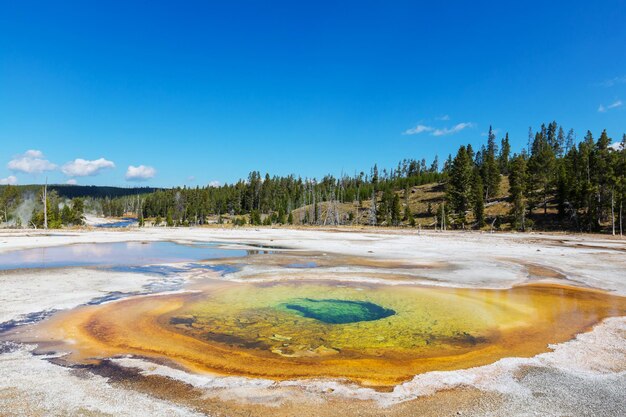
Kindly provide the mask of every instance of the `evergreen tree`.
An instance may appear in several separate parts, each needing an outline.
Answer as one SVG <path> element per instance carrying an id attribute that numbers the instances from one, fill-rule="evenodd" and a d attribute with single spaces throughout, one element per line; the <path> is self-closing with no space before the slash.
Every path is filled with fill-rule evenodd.
<path id="1" fill-rule="evenodd" d="M 482 176 L 484 187 L 485 199 L 489 199 L 491 197 L 496 196 L 499 190 L 500 178 L 500 170 L 496 161 L 496 157 L 497 147 L 495 143 L 496 138 L 490 125 L 488 136 L 488 144 L 486 149 L 482 156 L 483 158 L 481 165 Z"/>
<path id="2" fill-rule="evenodd" d="M 397 226 L 399 225 L 401 218 L 401 206 L 400 199 L 398 195 L 399 194 L 394 194 L 392 202 L 391 215 L 391 221 L 392 225 Z"/>
<path id="3" fill-rule="evenodd" d="M 18 220 L 20 217 L 13 214 L 22 201 L 22 195 L 17 186 L 11 185 L 6 185 L 0 193 L 0 223 L 4 222 L 8 222 L 13 219 Z"/>
<path id="4" fill-rule="evenodd" d="M 507 132 L 501 142 L 501 146 L 500 153 L 498 160 L 499 167 L 500 173 L 504 175 L 508 175 L 509 161 L 510 154 L 511 150 L 510 145 L 508 132 Z"/>
<path id="5" fill-rule="evenodd" d="M 564 152 L 565 154 L 569 152 L 574 146 L 574 130 L 570 129 L 566 137 L 565 142 Z"/>
<path id="6" fill-rule="evenodd" d="M 456 156 L 453 161 L 450 173 L 450 177 L 447 186 L 447 200 L 451 209 L 458 218 L 461 223 L 465 223 L 465 219 L 466 211 L 470 208 L 471 196 L 471 185 L 473 174 L 472 161 L 465 146 L 461 146 L 458 151 Z"/>
<path id="7" fill-rule="evenodd" d="M 578 147 L 576 166 L 575 171 L 578 172 L 579 176 L 576 186 L 577 196 L 577 211 L 582 210 L 582 217 L 581 226 L 586 230 L 591 232 L 594 228 L 595 216 L 594 209 L 594 186 L 593 181 L 594 177 L 593 168 L 594 151 L 595 145 L 592 133 L 588 131 L 583 140 Z"/>
<path id="8" fill-rule="evenodd" d="M 525 206 L 526 208 L 525 196 L 527 181 L 526 174 L 526 159 L 521 155 L 515 155 L 511 162 L 509 179 L 510 185 L 510 192 L 512 204 L 511 214 L 513 218 L 512 225 L 517 230 L 525 230 Z"/>
<path id="9" fill-rule="evenodd" d="M 555 120 L 551 123 L 549 123 L 546 129 L 546 139 L 554 154 L 557 155 L 559 154 L 559 147 L 557 130 L 558 126 Z"/>
<path id="10" fill-rule="evenodd" d="M 477 227 L 479 228 L 484 227 L 485 223 L 483 189 L 482 179 L 477 168 L 474 172 L 472 184 L 472 194 L 473 212 Z"/>
<path id="11" fill-rule="evenodd" d="M 556 194 L 557 198 L 558 214 L 560 219 L 564 219 L 566 216 L 569 204 L 568 201 L 568 197 L 570 194 L 570 183 L 567 176 L 566 169 L 566 160 L 557 160 L 557 166 L 556 170 L 557 180 L 557 185 Z"/>
<path id="12" fill-rule="evenodd" d="M 81 198 L 73 198 L 72 201 L 71 214 L 71 218 L 70 223 L 74 225 L 82 225 L 84 222 L 84 200 Z"/>
<path id="13" fill-rule="evenodd" d="M 373 184 L 377 184 L 379 180 L 379 173 L 377 165 L 375 164 L 372 170 L 371 180 Z"/>
<path id="14" fill-rule="evenodd" d="M 404 212 L 404 219 L 405 221 L 410 222 L 413 217 L 412 212 L 409 206 L 410 205 L 405 205 Z"/>
<path id="15" fill-rule="evenodd" d="M 559 129 L 557 135 L 555 150 L 555 152 L 558 158 L 562 158 L 565 150 L 565 146 L 566 138 L 563 128 L 564 127 L 559 127 Z"/>
<path id="16" fill-rule="evenodd" d="M 72 215 L 70 207 L 66 203 L 61 210 L 61 220 L 62 224 L 69 225 L 73 224 L 72 219 Z"/>
<path id="17" fill-rule="evenodd" d="M 594 230 L 599 230 L 602 223 L 608 215 L 611 198 L 611 191 L 614 186 L 614 168 L 611 159 L 611 154 L 609 148 L 611 141 L 607 134 L 606 130 L 603 130 L 597 142 L 592 156 L 593 172 L 592 180 L 594 184 L 595 197 L 593 206 L 594 214 Z"/>
<path id="18" fill-rule="evenodd" d="M 439 172 L 439 164 L 438 157 L 437 154 L 432 162 L 430 169 L 430 172 L 437 173 Z"/>
<path id="19" fill-rule="evenodd" d="M 253 225 L 261 225 L 262 223 L 261 216 L 259 210 L 255 210 L 252 210 L 250 214 L 250 224 Z"/>
<path id="20" fill-rule="evenodd" d="M 550 194 L 554 178 L 553 172 L 555 161 L 555 157 L 553 149 L 548 142 L 546 134 L 543 132 L 548 130 L 542 125 L 542 131 L 536 133 L 531 150 L 531 155 L 528 164 L 528 177 L 529 182 L 528 186 L 531 207 L 531 209 L 541 204 L 544 209 L 544 214 L 547 214 L 548 195 Z"/>

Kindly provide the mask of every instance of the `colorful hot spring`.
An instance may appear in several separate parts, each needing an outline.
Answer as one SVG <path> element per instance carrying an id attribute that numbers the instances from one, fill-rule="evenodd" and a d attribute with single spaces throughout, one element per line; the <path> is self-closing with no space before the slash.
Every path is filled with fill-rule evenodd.
<path id="1" fill-rule="evenodd" d="M 420 373 L 436 370 L 451 370 L 487 364 L 508 356 L 530 356 L 549 350 L 549 344 L 567 341 L 609 316 L 624 315 L 626 311 L 625 299 L 601 292 L 551 285 L 527 285 L 505 290 L 455 289 L 399 285 L 351 285 L 328 282 L 233 283 L 220 281 L 208 283 L 200 292 L 138 297 L 103 305 L 85 307 L 59 315 L 39 325 L 29 337 L 40 342 L 45 339 L 47 349 L 56 344 L 73 352 L 68 359 L 83 363 L 110 356 L 131 354 L 173 361 L 193 371 L 279 380 L 306 378 L 339 378 L 382 389 L 387 389 Z"/>

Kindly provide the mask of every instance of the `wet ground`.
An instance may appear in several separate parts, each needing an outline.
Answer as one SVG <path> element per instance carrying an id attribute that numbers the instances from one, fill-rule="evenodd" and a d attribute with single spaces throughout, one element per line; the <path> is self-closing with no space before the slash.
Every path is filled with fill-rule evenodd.
<path id="1" fill-rule="evenodd" d="M 86 243 L 19 250 L 0 253 L 0 270 L 40 268 L 85 267 L 94 266 L 115 268 L 149 266 L 156 264 L 163 264 L 189 262 L 221 258 L 240 257 L 247 255 L 247 250 L 225 249 L 214 243 L 199 243 L 181 244 L 173 242 L 116 242 L 114 243 Z"/>

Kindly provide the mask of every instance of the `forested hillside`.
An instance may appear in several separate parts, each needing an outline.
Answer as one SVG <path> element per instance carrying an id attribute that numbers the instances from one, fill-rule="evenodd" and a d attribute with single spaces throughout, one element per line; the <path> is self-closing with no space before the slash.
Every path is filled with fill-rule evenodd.
<path id="1" fill-rule="evenodd" d="M 485 145 L 476 150 L 470 145 L 463 145 L 440 166 L 437 158 L 429 164 L 424 160 L 403 159 L 394 169 L 379 169 L 376 165 L 367 173 L 338 178 L 327 176 L 320 180 L 285 177 L 263 177 L 257 172 L 252 172 L 247 179 L 230 185 L 190 189 L 180 188 L 159 191 L 146 196 L 141 203 L 140 215 L 174 224 L 203 224 L 211 218 L 218 222 L 265 224 L 281 223 L 323 225 L 362 224 L 382 226 L 414 226 L 465 229 L 486 227 L 518 230 L 541 229 L 557 230 L 562 229 L 593 232 L 623 230 L 623 208 L 626 195 L 626 154 L 624 147 L 626 136 L 614 141 L 603 131 L 596 140 L 590 131 L 578 142 L 572 129 L 566 133 L 555 121 L 529 133 L 527 147 L 512 153 L 508 133 L 498 142 L 491 128 Z"/>
<path id="2" fill-rule="evenodd" d="M 319 180 L 293 176 L 281 177 L 252 171 L 247 179 L 217 187 L 176 188 L 155 190 L 139 189 L 117 198 L 103 191 L 88 201 L 87 209 L 110 217 L 134 213 L 142 224 L 180 226 L 220 223 L 242 224 L 355 225 L 423 227 L 448 229 L 573 230 L 577 231 L 622 233 L 626 192 L 626 135 L 616 140 L 609 138 L 605 130 L 595 139 L 590 131 L 578 142 L 572 129 L 567 132 L 554 121 L 535 132 L 529 130 L 527 147 L 513 152 L 507 134 L 498 141 L 490 128 L 486 144 L 475 150 L 470 144 L 461 146 L 441 164 L 437 157 L 429 163 L 425 160 L 405 159 L 392 169 L 373 167 L 367 172 L 337 178 L 329 175 Z M 11 195 L 6 186 L 0 197 L 0 204 L 8 214 L 17 203 L 4 195 Z"/>

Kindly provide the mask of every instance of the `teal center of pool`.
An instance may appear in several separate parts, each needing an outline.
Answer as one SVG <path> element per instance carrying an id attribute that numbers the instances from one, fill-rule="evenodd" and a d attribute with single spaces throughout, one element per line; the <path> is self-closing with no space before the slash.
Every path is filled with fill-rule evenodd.
<path id="1" fill-rule="evenodd" d="M 295 299 L 281 305 L 285 309 L 289 310 L 307 318 L 311 318 L 325 323 L 334 324 L 341 324 L 379 320 L 397 314 L 394 310 L 385 308 L 371 302 L 334 299 L 319 299 L 302 298 Z"/>

